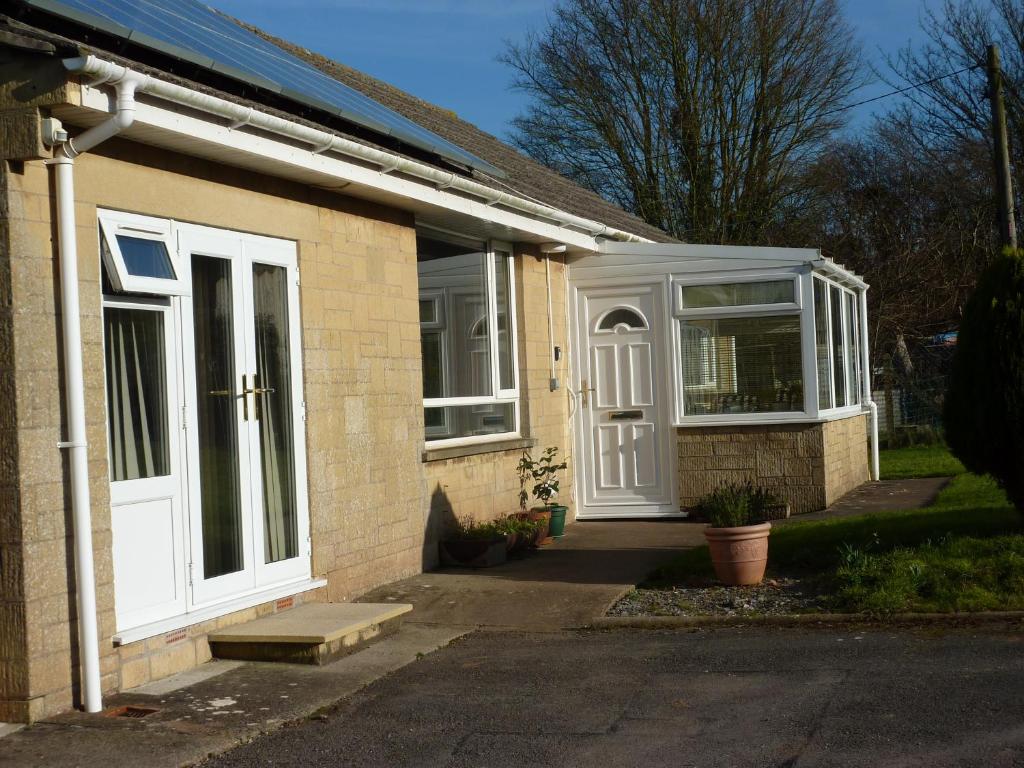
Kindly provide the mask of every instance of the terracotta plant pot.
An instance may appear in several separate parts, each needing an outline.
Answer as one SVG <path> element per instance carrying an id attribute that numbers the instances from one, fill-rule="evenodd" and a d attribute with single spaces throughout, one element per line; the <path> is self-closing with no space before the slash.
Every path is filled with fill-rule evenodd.
<path id="1" fill-rule="evenodd" d="M 717 578 L 725 584 L 734 586 L 759 584 L 763 579 L 766 567 L 768 548 L 768 538 L 771 528 L 771 523 L 767 522 L 761 524 L 748 526 L 721 528 L 707 527 L 704 532 L 709 546 L 711 558 Z"/>
<path id="2" fill-rule="evenodd" d="M 538 530 L 537 541 L 537 545 L 550 544 L 552 540 L 549 535 L 549 531 L 551 512 L 549 508 L 539 507 L 531 510 L 528 514 L 530 520 L 542 522 Z"/>

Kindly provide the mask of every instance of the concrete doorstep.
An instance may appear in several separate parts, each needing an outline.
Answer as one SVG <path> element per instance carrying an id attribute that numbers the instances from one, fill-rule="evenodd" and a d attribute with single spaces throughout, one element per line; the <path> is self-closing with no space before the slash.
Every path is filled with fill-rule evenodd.
<path id="1" fill-rule="evenodd" d="M 126 767 L 171 768 L 187 767 L 328 708 L 375 681 L 440 648 L 467 633 L 470 628 L 405 625 L 400 632 L 326 666 L 304 664 L 260 663 L 214 660 L 197 669 L 109 697 L 104 714 L 72 712 L 44 720 L 6 736 L 0 742 L 0 766 L 24 768 Z"/>

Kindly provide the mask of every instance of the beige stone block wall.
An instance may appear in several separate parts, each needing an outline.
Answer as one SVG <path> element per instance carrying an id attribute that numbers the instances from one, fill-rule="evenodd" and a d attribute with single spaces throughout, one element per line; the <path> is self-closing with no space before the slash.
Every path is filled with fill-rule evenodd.
<path id="1" fill-rule="evenodd" d="M 574 513 L 572 501 L 573 475 L 568 390 L 568 331 L 566 317 L 565 264 L 562 259 L 551 259 L 553 339 L 549 339 L 547 319 L 547 293 L 544 261 L 536 251 L 520 247 L 516 253 L 516 279 L 521 395 L 521 433 L 537 442 L 529 449 L 535 456 L 548 446 L 559 447 L 560 456 L 569 460 L 569 467 L 561 475 L 559 502 L 571 507 L 566 519 L 571 521 Z M 424 567 L 433 567 L 437 561 L 437 542 L 454 519 L 491 520 L 519 509 L 519 484 L 516 468 L 522 454 L 521 448 L 424 463 L 428 492 L 425 509 L 427 534 L 423 543 Z M 551 348 L 555 345 L 561 346 L 562 354 L 554 369 L 560 385 L 553 393 L 550 389 Z"/>
<path id="2" fill-rule="evenodd" d="M 823 423 L 823 434 L 826 494 L 826 504 L 832 504 L 850 491 L 870 480 L 869 446 L 867 430 L 868 424 L 868 415 L 859 415 L 850 418 Z"/>
<path id="3" fill-rule="evenodd" d="M 28 718 L 27 706 L 23 701 L 27 697 L 28 673 L 25 628 L 19 476 L 18 406 L 15 386 L 14 309 L 12 298 L 9 228 L 8 224 L 11 200 L 7 192 L 7 165 L 0 162 L 0 721 L 20 721 Z"/>
<path id="4" fill-rule="evenodd" d="M 112 647 L 115 628 L 103 370 L 100 277 L 96 208 L 107 207 L 298 241 L 300 274 L 309 501 L 313 543 L 312 572 L 330 582 L 325 597 L 342 601 L 387 581 L 418 572 L 422 564 L 424 479 L 422 468 L 422 406 L 415 240 L 410 214 L 268 178 L 115 140 L 76 160 L 75 177 L 90 479 L 104 691 L 121 688 L 121 661 L 138 649 Z M 70 572 L 71 533 L 65 504 L 64 459 L 55 445 L 62 436 L 60 333 L 50 173 L 41 162 L 27 162 L 22 173 L 7 175 L 9 248 L 9 302 L 0 306 L 0 327 L 17 341 L 11 349 L 17 440 L 4 441 L 4 478 L 16 477 L 16 485 L 4 487 L 4 519 L 20 517 L 23 596 L 11 610 L 24 612 L 26 659 L 9 667 L 12 681 L 22 669 L 29 683 L 10 689 L 29 719 L 71 707 L 78 674 L 72 667 L 77 634 Z M 179 669 L 186 659 L 205 660 L 200 641 L 191 654 L 175 649 L 169 662 L 149 661 L 149 675 Z M 4 558 L 4 568 L 18 569 L 19 557 Z M 138 663 L 127 674 L 142 679 Z M 20 627 L 18 614 L 9 626 Z"/>
<path id="5" fill-rule="evenodd" d="M 850 418 L 822 423 L 700 427 L 682 427 L 677 430 L 680 505 L 684 507 L 693 507 L 700 498 L 722 484 L 748 481 L 771 490 L 789 502 L 794 514 L 823 509 L 868 480 L 864 415 L 858 415 Z"/>
<path id="6" fill-rule="evenodd" d="M 491 517 L 517 508 L 516 450 L 424 464 L 422 386 L 414 219 L 407 213 L 114 139 L 75 161 L 76 207 L 93 528 L 103 689 L 109 692 L 158 678 L 208 660 L 207 623 L 121 647 L 114 647 L 115 621 L 103 373 L 101 297 L 96 208 L 104 207 L 293 240 L 298 243 L 308 475 L 313 576 L 326 578 L 329 586 L 303 599 L 347 600 L 383 583 L 419 572 L 436 561 L 436 540 L 425 539 L 433 491 L 442 487 L 455 514 Z M 16 411 L 0 416 L 0 430 L 14 418 L 13 438 L 0 447 L 0 492 L 5 503 L 0 520 L 5 582 L 22 582 L 20 596 L 0 606 L 11 619 L 0 632 L 0 650 L 6 663 L 0 699 L 18 711 L 11 719 L 30 720 L 72 707 L 77 693 L 75 598 L 70 570 L 72 542 L 64 481 L 64 458 L 56 447 L 63 434 L 60 340 L 51 175 L 42 162 L 31 161 L 6 178 L 9 275 L 0 268 L 0 346 L 7 337 L 17 341 L 0 349 L 13 360 L 0 384 L 13 390 Z M 557 392 L 548 391 L 550 349 L 543 260 L 530 253 L 517 253 L 522 420 L 525 434 L 569 452 L 564 264 L 552 263 L 555 342 L 563 348 Z M 242 621 L 277 607 L 273 603 L 218 619 L 218 625 Z M 563 479 L 563 503 L 570 497 L 571 467 Z"/>

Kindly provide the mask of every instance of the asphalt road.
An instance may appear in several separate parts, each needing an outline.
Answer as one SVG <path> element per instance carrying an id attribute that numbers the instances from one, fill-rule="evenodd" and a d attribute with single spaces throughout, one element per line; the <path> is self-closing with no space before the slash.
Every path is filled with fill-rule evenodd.
<path id="1" fill-rule="evenodd" d="M 695 632 L 626 630 L 588 633 L 543 633 L 477 632 L 370 685 L 325 715 L 266 736 L 205 763 L 203 768 L 255 766 L 373 766 L 429 768 L 435 766 L 579 766 L 589 768 L 628 766 L 873 766 L 1024 766 L 1024 628 L 999 628 L 916 631 L 776 629 L 725 629 Z"/>

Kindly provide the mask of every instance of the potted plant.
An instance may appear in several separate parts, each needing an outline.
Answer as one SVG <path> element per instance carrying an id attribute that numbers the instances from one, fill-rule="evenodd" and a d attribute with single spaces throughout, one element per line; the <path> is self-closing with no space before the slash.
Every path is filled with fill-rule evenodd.
<path id="1" fill-rule="evenodd" d="M 560 482 L 557 473 L 567 468 L 566 461 L 557 462 L 558 449 L 554 446 L 545 449 L 539 458 L 535 459 L 525 450 L 517 467 L 520 483 L 520 506 L 525 513 L 529 496 L 527 488 L 532 482 L 532 496 L 542 503 L 540 507 L 535 507 L 528 513 L 532 519 L 541 522 L 544 530 L 540 538 L 542 542 L 550 537 L 558 537 L 563 536 L 567 507 L 552 503 L 552 499 L 558 494 Z"/>
<path id="2" fill-rule="evenodd" d="M 506 537 L 494 522 L 479 523 L 468 517 L 458 521 L 451 535 L 439 542 L 439 553 L 442 564 L 479 568 L 498 565 L 506 561 L 508 547 Z"/>
<path id="3" fill-rule="evenodd" d="M 540 527 L 539 523 L 530 519 L 526 516 L 512 514 L 495 521 L 496 529 L 506 536 L 506 547 L 509 554 L 517 552 L 536 544 Z"/>
<path id="4" fill-rule="evenodd" d="M 716 575 L 723 583 L 734 586 L 760 584 L 765 573 L 771 524 L 766 518 L 767 501 L 775 497 L 754 490 L 751 484 L 725 484 L 700 500 L 699 509 L 709 524 L 704 531 Z"/>

